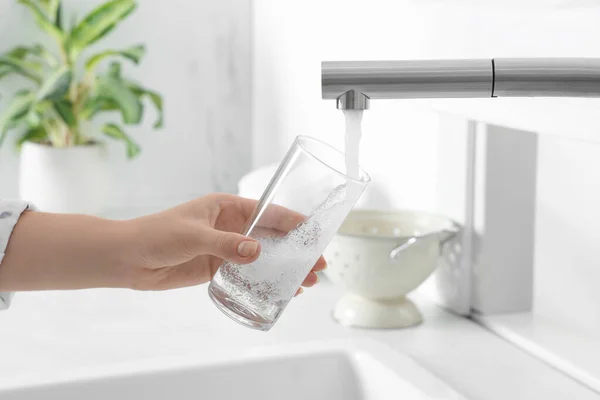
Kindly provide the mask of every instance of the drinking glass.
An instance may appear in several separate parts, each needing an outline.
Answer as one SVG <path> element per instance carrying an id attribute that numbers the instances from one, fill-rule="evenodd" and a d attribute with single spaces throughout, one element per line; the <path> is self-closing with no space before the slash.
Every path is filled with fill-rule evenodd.
<path id="1" fill-rule="evenodd" d="M 370 181 L 369 177 L 360 167 L 358 177 L 350 177 L 345 174 L 346 169 L 344 154 L 321 141 L 305 136 L 299 136 L 295 140 L 258 202 L 242 233 L 260 242 L 261 250 L 259 258 L 251 264 L 241 265 L 225 262 L 220 266 L 209 287 L 209 294 L 215 305 L 228 316 L 247 327 L 268 331 L 277 320 L 327 246 Z"/>

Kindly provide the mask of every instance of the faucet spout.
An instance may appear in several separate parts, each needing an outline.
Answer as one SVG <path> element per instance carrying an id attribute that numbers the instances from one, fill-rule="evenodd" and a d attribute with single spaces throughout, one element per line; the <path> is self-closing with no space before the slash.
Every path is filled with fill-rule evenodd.
<path id="1" fill-rule="evenodd" d="M 322 63 L 322 98 L 327 99 L 336 99 L 338 108 L 343 109 L 366 109 L 369 105 L 369 99 L 440 98 L 540 97 L 600 97 L 600 59 L 572 58 L 514 58 L 516 59 L 418 60 L 396 61 L 330 61 Z"/>
<path id="2" fill-rule="evenodd" d="M 369 109 L 370 104 L 370 100 L 367 96 L 360 92 L 355 90 L 349 90 L 337 98 L 337 108 L 341 110 L 364 110 Z"/>

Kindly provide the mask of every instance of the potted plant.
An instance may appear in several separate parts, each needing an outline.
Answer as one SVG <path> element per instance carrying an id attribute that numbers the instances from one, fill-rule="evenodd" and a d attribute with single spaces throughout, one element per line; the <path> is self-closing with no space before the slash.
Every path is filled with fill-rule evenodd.
<path id="1" fill-rule="evenodd" d="M 4 109 L 0 111 L 0 147 L 9 133 L 17 134 L 17 145 L 21 150 L 20 173 L 20 197 L 34 203 L 43 211 L 99 213 L 102 209 L 108 189 L 108 165 L 101 135 L 125 143 L 127 156 L 131 159 L 139 154 L 140 148 L 118 123 L 108 123 L 96 128 L 91 121 L 101 113 L 112 112 L 120 114 L 123 125 L 140 124 L 146 99 L 154 105 L 158 115 L 154 128 L 163 127 L 162 96 L 124 77 L 121 72 L 121 64 L 113 59 L 121 58 L 139 64 L 145 52 L 145 47 L 140 45 L 118 50 L 105 50 L 84 59 L 84 50 L 107 35 L 136 8 L 135 0 L 113 0 L 100 5 L 80 21 L 74 21 L 68 28 L 64 22 L 61 0 L 18 0 L 27 7 L 44 33 L 51 37 L 56 46 L 53 50 L 39 44 L 16 47 L 0 56 L 0 79 L 10 76 L 17 76 L 23 79 L 23 88 L 15 93 Z M 113 58 L 107 68 L 101 69 L 102 63 Z"/>

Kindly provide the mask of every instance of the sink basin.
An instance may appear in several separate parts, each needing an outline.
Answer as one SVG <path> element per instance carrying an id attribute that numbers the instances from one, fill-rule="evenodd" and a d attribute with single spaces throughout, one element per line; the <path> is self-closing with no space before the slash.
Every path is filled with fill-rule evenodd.
<path id="1" fill-rule="evenodd" d="M 135 364 L 115 366 L 101 370 L 80 372 L 59 379 L 48 377 L 32 386 L 14 387 L 0 392 L 1 400 L 106 400 L 110 399 L 177 400 L 197 399 L 324 400 L 417 399 L 422 400 L 465 399 L 412 359 L 376 342 L 354 340 L 350 341 L 322 342 L 270 347 L 244 351 L 226 358 L 198 361 L 201 355 L 184 359 L 158 359 Z"/>

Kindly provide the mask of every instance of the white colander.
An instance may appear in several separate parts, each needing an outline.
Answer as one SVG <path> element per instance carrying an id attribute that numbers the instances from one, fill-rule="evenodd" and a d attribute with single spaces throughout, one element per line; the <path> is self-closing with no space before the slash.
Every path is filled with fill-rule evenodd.
<path id="1" fill-rule="evenodd" d="M 331 281 L 344 287 L 347 293 L 338 301 L 334 311 L 334 317 L 342 324 L 348 326 L 380 328 L 400 328 L 414 325 L 422 322 L 422 317 L 416 306 L 405 296 L 424 282 L 433 272 L 446 245 L 457 235 L 459 228 L 457 224 L 446 218 L 429 213 L 412 211 L 386 211 L 354 210 L 349 215 L 335 237 L 325 251 L 325 257 L 328 263 L 326 275 Z"/>

